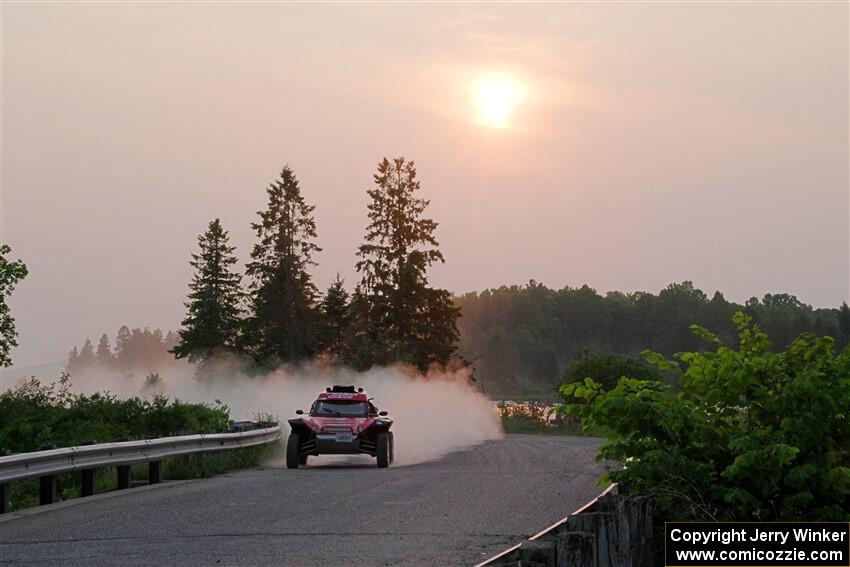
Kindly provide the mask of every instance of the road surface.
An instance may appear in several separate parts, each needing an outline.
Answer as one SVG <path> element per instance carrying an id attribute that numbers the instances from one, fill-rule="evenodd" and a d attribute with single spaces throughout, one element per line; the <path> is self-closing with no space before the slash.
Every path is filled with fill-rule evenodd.
<path id="1" fill-rule="evenodd" d="M 195 481 L 174 482 L 91 497 L 40 509 L 31 514 L 0 519 L 0 564 L 107 565 L 262 565 L 310 566 L 431 565 L 472 565 L 542 529 L 579 507 L 601 491 L 595 483 L 604 466 L 593 462 L 599 440 L 573 437 L 509 435 L 504 440 L 494 441 L 423 464 L 376 469 L 373 460 L 364 457 L 353 464 L 325 464 L 318 458 L 306 467 L 291 471 L 278 464 Z"/>

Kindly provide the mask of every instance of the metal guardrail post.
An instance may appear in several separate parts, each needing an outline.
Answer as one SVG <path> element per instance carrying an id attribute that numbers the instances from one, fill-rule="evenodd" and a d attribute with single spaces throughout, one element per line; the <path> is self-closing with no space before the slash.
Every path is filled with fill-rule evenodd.
<path id="1" fill-rule="evenodd" d="M 95 479 L 96 469 L 86 469 L 81 471 L 81 496 L 85 497 L 93 495 L 95 492 Z"/>
<path id="2" fill-rule="evenodd" d="M 10 509 L 10 484 L 0 484 L 0 514 L 8 513 Z"/>
<path id="3" fill-rule="evenodd" d="M 118 489 L 126 489 L 130 488 L 131 478 L 131 469 L 130 465 L 120 465 L 116 466 L 117 472 Z"/>
<path id="4" fill-rule="evenodd" d="M 42 505 L 54 503 L 57 499 L 57 477 L 54 475 L 49 475 L 40 477 L 40 496 L 39 501 L 41 506 Z"/>
<path id="5" fill-rule="evenodd" d="M 161 461 L 150 461 L 149 464 L 149 484 L 155 484 L 160 483 L 162 479 L 162 472 Z"/>

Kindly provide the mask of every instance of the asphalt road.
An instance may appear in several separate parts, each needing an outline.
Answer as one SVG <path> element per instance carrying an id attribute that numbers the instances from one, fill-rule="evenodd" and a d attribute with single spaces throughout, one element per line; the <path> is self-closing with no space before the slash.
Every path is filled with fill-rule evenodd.
<path id="1" fill-rule="evenodd" d="M 195 481 L 175 482 L 101 495 L 48 507 L 31 514 L 0 520 L 0 564 L 125 565 L 281 565 L 293 566 L 382 565 L 472 565 L 542 529 L 579 507 L 600 492 L 595 480 L 604 468 L 593 461 L 599 441 L 587 438 L 512 435 L 429 463 L 377 470 L 372 459 L 322 465 L 320 458 L 307 467 L 289 471 L 279 464 Z"/>

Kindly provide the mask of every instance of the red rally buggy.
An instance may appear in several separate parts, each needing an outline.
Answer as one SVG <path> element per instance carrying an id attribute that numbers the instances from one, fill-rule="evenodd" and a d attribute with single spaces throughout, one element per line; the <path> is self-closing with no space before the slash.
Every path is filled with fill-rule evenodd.
<path id="1" fill-rule="evenodd" d="M 333 386 L 320 393 L 306 417 L 301 409 L 295 412 L 299 417 L 289 420 L 291 430 L 286 449 L 286 468 L 296 468 L 300 465 L 305 465 L 310 455 L 316 456 L 324 454 L 366 454 L 376 457 L 378 468 L 386 468 L 393 460 L 393 434 L 390 430 L 393 420 L 386 411 L 379 411 L 363 389 L 352 386 Z"/>

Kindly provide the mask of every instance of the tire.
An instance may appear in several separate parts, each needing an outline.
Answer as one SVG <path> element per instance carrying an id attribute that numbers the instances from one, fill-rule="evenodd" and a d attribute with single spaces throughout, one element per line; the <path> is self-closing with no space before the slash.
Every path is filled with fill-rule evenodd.
<path id="1" fill-rule="evenodd" d="M 390 464 L 392 464 L 394 460 L 394 435 L 392 431 L 388 432 L 389 440 L 389 460 Z"/>
<path id="2" fill-rule="evenodd" d="M 286 449 L 286 464 L 287 468 L 292 469 L 298 468 L 300 462 L 299 453 L 300 440 L 297 433 L 294 432 L 288 437 Z"/>
<path id="3" fill-rule="evenodd" d="M 386 468 L 389 466 L 390 458 L 390 440 L 389 436 L 386 432 L 382 432 L 377 435 L 376 444 L 377 468 Z"/>
<path id="4" fill-rule="evenodd" d="M 300 466 L 304 466 L 307 464 L 308 456 L 309 455 L 303 455 L 299 456 L 299 464 Z"/>

